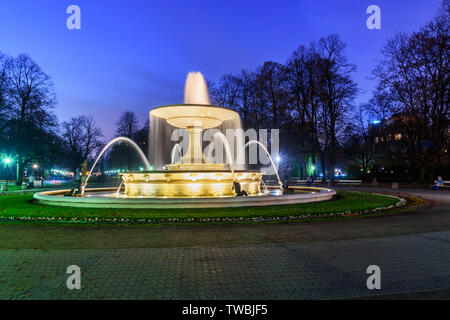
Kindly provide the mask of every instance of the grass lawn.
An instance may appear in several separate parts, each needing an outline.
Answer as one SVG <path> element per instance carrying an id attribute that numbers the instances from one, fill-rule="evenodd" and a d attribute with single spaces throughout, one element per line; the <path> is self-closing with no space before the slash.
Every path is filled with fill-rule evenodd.
<path id="1" fill-rule="evenodd" d="M 343 191 L 338 191 L 334 200 L 305 204 L 259 207 L 231 208 L 201 209 L 112 209 L 86 208 L 73 208 L 41 205 L 32 199 L 32 194 L 7 195 L 0 196 L 0 217 L 4 219 L 8 217 L 19 217 L 46 218 L 53 217 L 68 221 L 74 218 L 81 219 L 124 219 L 137 220 L 141 219 L 152 220 L 166 220 L 170 219 L 187 220 L 224 218 L 235 219 L 249 219 L 261 217 L 266 218 L 295 217 L 309 215 L 314 216 L 331 214 L 357 212 L 395 205 L 400 200 L 392 197 L 377 194 Z"/>

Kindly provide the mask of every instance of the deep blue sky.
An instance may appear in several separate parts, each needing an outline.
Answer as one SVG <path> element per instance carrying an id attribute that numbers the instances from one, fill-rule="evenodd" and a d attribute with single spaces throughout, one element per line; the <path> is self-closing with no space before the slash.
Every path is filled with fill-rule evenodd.
<path id="1" fill-rule="evenodd" d="M 0 51 L 10 55 L 28 53 L 54 80 L 58 101 L 56 112 L 60 121 L 83 114 L 93 115 L 104 131 L 106 138 L 112 138 L 114 131 L 114 123 L 122 111 L 134 110 L 143 124 L 147 118 L 149 110 L 155 106 L 181 102 L 185 77 L 188 71 L 201 71 L 208 80 L 215 81 L 224 73 L 237 72 L 244 68 L 253 69 L 268 60 L 284 62 L 297 47 L 332 33 L 338 33 L 347 44 L 348 60 L 359 67 L 354 77 L 361 89 L 357 102 L 368 100 L 375 83 L 367 79 L 386 40 L 397 31 L 412 31 L 426 23 L 437 11 L 442 0 L 248 0 L 186 0 L 182 1 L 120 0 L 0 0 Z M 381 6 L 382 30 L 367 30 L 366 25 L 366 8 L 373 3 Z M 68 30 L 66 26 L 66 9 L 71 3 L 81 7 L 82 30 Z"/>

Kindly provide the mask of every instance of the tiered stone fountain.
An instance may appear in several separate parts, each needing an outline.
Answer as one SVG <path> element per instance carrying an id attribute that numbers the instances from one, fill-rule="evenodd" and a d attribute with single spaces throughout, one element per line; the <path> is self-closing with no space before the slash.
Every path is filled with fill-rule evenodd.
<path id="1" fill-rule="evenodd" d="M 240 116 L 232 109 L 211 105 L 205 80 L 200 73 L 189 73 L 185 84 L 184 104 L 157 107 L 150 112 L 150 119 L 157 119 L 175 128 L 187 130 L 189 134 L 189 145 L 176 163 L 170 163 L 157 170 L 150 170 L 151 165 L 138 146 L 127 138 L 121 137 L 111 140 L 100 153 L 90 171 L 92 173 L 101 156 L 113 145 L 120 142 L 129 143 L 139 154 L 145 166 L 145 171 L 121 173 L 122 182 L 119 188 L 86 188 L 90 175 L 77 191 L 66 190 L 46 191 L 34 194 L 34 198 L 47 205 L 83 207 L 114 208 L 207 208 L 279 205 L 331 200 L 336 191 L 326 188 L 292 187 L 295 191 L 285 195 L 280 188 L 280 182 L 274 186 L 268 186 L 261 190 L 262 174 L 259 170 L 235 170 L 236 159 L 231 156 L 230 147 L 221 131 L 213 135 L 222 139 L 227 152 L 227 163 L 213 162 L 203 153 L 201 140 L 202 132 L 207 129 L 218 128 L 225 121 L 240 123 Z M 269 157 L 279 180 L 274 163 L 265 147 L 259 141 L 253 140 L 238 148 L 237 157 L 242 156 L 246 147 L 253 143 L 259 145 Z M 167 145 L 172 148 L 171 141 L 165 141 L 159 137 L 165 135 L 161 132 L 155 132 L 153 138 L 157 138 L 157 146 Z M 242 190 L 246 191 L 248 197 L 238 197 L 233 187 L 233 182 L 238 182 Z M 125 188 L 124 194 L 120 192 L 122 184 Z M 179 152 L 181 147 L 177 146 Z"/>
<path id="2" fill-rule="evenodd" d="M 207 197 L 234 196 L 233 181 L 238 181 L 243 189 L 250 195 L 257 195 L 261 193 L 260 187 L 262 176 L 261 171 L 249 170 L 233 170 L 233 164 L 219 163 L 207 163 L 201 145 L 202 130 L 220 127 L 224 120 L 239 119 L 239 115 L 234 111 L 230 109 L 211 105 L 209 99 L 206 83 L 201 73 L 189 73 L 185 86 L 184 104 L 157 107 L 150 112 L 150 116 L 156 117 L 164 120 L 173 127 L 189 130 L 189 145 L 184 155 L 177 164 L 166 164 L 167 170 L 163 170 L 148 172 L 133 172 L 121 173 L 125 188 L 125 195 L 134 197 L 138 196 L 149 197 Z M 160 143 L 170 143 L 168 140 Z"/>

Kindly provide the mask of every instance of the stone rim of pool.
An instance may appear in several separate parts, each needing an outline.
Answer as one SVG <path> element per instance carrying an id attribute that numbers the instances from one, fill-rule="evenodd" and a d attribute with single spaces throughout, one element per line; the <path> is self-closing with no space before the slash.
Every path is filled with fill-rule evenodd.
<path id="1" fill-rule="evenodd" d="M 63 195 L 71 190 L 54 190 L 41 192 L 34 194 L 33 198 L 37 200 L 42 204 L 58 206 L 94 208 L 118 208 L 141 209 L 161 209 L 194 208 L 220 208 L 225 206 L 230 207 L 243 207 L 266 206 L 307 203 L 330 200 L 337 193 L 333 189 L 314 187 L 297 187 L 293 186 L 295 193 L 275 195 L 269 194 L 256 196 L 238 197 L 183 197 L 179 198 L 157 197 L 126 197 L 114 196 L 116 188 L 94 188 L 86 189 L 86 197 L 68 197 Z M 110 196 L 94 196 L 100 192 L 109 192 Z"/>

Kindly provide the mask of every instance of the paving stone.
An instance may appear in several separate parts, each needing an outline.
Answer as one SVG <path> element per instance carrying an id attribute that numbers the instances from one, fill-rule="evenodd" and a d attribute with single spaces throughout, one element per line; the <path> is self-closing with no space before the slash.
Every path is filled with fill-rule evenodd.
<path id="1" fill-rule="evenodd" d="M 0 250 L 0 299 L 218 299 L 312 299 L 366 296 L 450 288 L 450 231 L 391 237 L 323 242 L 263 245 L 247 245 L 219 248 L 167 248 L 94 250 L 88 249 L 66 250 Z M 382 290 L 368 290 L 366 286 L 366 268 L 373 264 L 380 266 L 382 274 Z M 80 266 L 82 290 L 70 290 L 66 288 L 67 267 L 73 264 Z"/>

